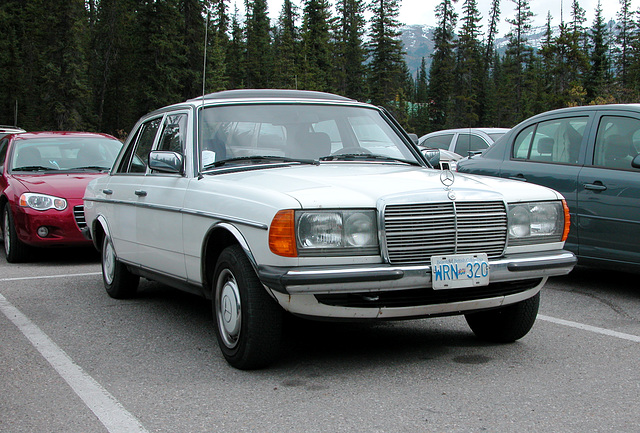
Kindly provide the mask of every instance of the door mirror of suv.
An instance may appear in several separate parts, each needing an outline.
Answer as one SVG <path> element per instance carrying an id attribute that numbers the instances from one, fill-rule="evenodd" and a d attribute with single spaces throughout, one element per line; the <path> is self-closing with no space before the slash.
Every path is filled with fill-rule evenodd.
<path id="1" fill-rule="evenodd" d="M 635 168 L 640 168 L 640 154 L 639 154 L 635 156 L 632 161 L 632 167 Z"/>
<path id="2" fill-rule="evenodd" d="M 149 157 L 149 166 L 152 170 L 165 173 L 183 174 L 184 164 L 184 157 L 179 153 L 171 151 L 151 151 Z"/>

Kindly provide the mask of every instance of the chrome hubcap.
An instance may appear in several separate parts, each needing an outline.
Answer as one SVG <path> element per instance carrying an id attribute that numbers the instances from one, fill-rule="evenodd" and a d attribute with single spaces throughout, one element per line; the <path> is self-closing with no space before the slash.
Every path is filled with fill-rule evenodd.
<path id="1" fill-rule="evenodd" d="M 104 246 L 102 254 L 102 265 L 103 275 L 107 284 L 111 284 L 113 282 L 113 278 L 115 270 L 115 254 L 111 240 L 107 239 Z"/>
<path id="2" fill-rule="evenodd" d="M 220 333 L 225 346 L 231 349 L 237 345 L 241 330 L 241 305 L 238 284 L 233 274 L 227 268 L 221 272 L 218 278 L 216 286 L 216 314 Z"/>

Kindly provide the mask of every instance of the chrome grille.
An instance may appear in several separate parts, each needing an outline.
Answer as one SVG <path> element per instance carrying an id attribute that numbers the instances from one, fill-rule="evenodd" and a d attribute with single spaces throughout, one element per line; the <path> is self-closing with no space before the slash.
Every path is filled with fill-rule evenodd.
<path id="1" fill-rule="evenodd" d="M 73 207 L 74 217 L 77 225 L 81 230 L 82 228 L 86 227 L 86 223 L 84 211 L 84 207 L 82 205 L 78 205 Z"/>
<path id="2" fill-rule="evenodd" d="M 386 249 L 391 264 L 428 264 L 432 255 L 460 253 L 487 253 L 489 257 L 496 257 L 501 255 L 505 247 L 507 234 L 507 217 L 504 202 L 453 202 L 449 203 L 388 205 L 384 212 L 384 227 L 386 238 Z"/>

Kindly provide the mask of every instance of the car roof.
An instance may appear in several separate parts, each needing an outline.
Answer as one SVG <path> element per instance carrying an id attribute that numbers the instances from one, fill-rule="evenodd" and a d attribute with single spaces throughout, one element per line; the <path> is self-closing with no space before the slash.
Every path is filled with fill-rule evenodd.
<path id="1" fill-rule="evenodd" d="M 204 100 L 241 99 L 278 99 L 282 98 L 289 99 L 306 99 L 325 100 L 348 101 L 354 101 L 353 99 L 338 95 L 324 92 L 300 90 L 278 89 L 237 89 L 233 90 L 227 90 L 209 94 L 188 100 L 187 102 L 196 102 Z"/>
<path id="2" fill-rule="evenodd" d="M 98 132 L 67 131 L 38 131 L 36 132 L 23 132 L 18 134 L 14 134 L 14 140 L 31 140 L 39 138 L 58 138 L 63 137 L 86 138 L 106 138 L 112 140 L 119 140 L 115 137 L 111 135 Z"/>
<path id="3" fill-rule="evenodd" d="M 509 128 L 484 127 L 483 127 L 476 128 L 459 128 L 440 130 L 431 132 L 420 137 L 421 138 L 433 136 L 435 135 L 446 134 L 462 133 L 469 132 L 478 132 L 487 134 L 494 133 L 505 132 L 509 131 Z"/>
<path id="4" fill-rule="evenodd" d="M 26 131 L 22 129 L 14 126 L 0 125 L 0 133 L 9 134 L 18 133 L 22 133 Z"/>

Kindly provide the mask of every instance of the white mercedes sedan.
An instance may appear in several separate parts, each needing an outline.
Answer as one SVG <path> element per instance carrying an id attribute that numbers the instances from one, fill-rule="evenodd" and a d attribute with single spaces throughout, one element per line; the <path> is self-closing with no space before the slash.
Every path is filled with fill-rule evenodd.
<path id="1" fill-rule="evenodd" d="M 562 195 L 550 189 L 521 182 L 435 170 L 393 117 L 383 109 L 336 95 L 317 92 L 285 90 L 233 90 L 211 94 L 154 111 L 140 119 L 129 136 L 109 175 L 90 182 L 84 195 L 87 235 L 101 252 L 103 278 L 107 293 L 116 299 L 135 296 L 140 276 L 211 299 L 218 345 L 231 366 L 242 369 L 262 368 L 278 358 L 285 314 L 320 320 L 386 320 L 462 314 L 477 337 L 496 342 L 512 342 L 528 334 L 537 316 L 540 292 L 548 277 L 570 273 L 576 262 L 575 256 L 563 249 L 569 226 L 569 212 Z"/>

